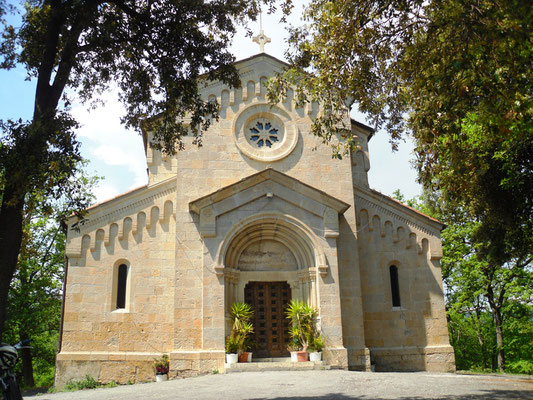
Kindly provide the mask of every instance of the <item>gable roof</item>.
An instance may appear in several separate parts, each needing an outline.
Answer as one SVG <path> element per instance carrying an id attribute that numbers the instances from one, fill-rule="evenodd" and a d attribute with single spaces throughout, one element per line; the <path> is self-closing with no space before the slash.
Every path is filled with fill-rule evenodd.
<path id="1" fill-rule="evenodd" d="M 258 53 L 252 56 L 239 60 L 238 60 L 233 63 L 237 68 L 241 65 L 251 61 L 255 59 L 262 58 L 271 59 L 269 60 L 281 65 L 281 67 L 286 68 L 290 67 L 290 64 L 271 55 L 263 52 L 264 53 Z M 147 145 L 147 133 L 146 131 L 150 120 L 157 119 L 159 114 L 147 118 L 141 121 L 141 128 L 143 140 L 144 147 L 146 153 Z M 370 140 L 375 133 L 374 129 L 352 118 L 351 119 L 351 123 L 360 129 L 368 133 L 368 140 Z M 204 73 L 197 78 L 201 79 L 207 76 L 209 73 Z"/>

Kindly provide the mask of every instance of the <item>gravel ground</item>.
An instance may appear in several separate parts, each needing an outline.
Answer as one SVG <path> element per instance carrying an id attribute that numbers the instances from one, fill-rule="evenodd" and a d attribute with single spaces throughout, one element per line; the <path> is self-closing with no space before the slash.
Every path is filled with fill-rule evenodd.
<path id="1" fill-rule="evenodd" d="M 371 400 L 392 399 L 411 400 L 429 399 L 438 400 L 533 399 L 533 379 L 517 376 L 468 375 L 428 373 L 423 372 L 411 373 L 378 373 L 331 370 L 329 371 L 300 371 L 254 372 L 208 375 L 159 383 L 150 383 L 65 393 L 47 394 L 36 396 L 27 396 L 26 399 L 52 400 L 75 399 L 107 400 L 116 399 L 132 400 L 199 399 L 205 400 L 274 399 L 314 399 L 318 400 L 335 399 L 346 400 L 350 399 Z"/>

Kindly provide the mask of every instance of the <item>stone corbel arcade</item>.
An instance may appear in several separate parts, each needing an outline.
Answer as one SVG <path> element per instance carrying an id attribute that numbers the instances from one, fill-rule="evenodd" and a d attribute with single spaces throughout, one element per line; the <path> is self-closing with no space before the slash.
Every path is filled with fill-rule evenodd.
<path id="1" fill-rule="evenodd" d="M 328 346 L 338 359 L 338 352 L 344 352 L 340 314 L 338 262 L 337 257 L 337 238 L 339 234 L 339 217 L 350 206 L 343 202 L 282 173 L 271 169 L 267 169 L 220 190 L 189 203 L 189 210 L 197 215 L 196 223 L 204 242 L 204 271 L 210 271 L 218 280 L 218 290 L 211 286 L 211 291 L 204 299 L 204 305 L 209 305 L 209 312 L 218 312 L 211 308 L 215 298 L 221 302 L 218 313 L 224 314 L 223 326 L 208 342 L 204 340 L 204 345 L 223 349 L 224 337 L 228 334 L 229 326 L 227 319 L 229 308 L 234 301 L 244 301 L 245 286 L 251 282 L 287 282 L 291 289 L 291 298 L 306 301 L 319 309 L 321 329 L 328 338 Z M 260 256 L 268 253 L 277 255 L 266 260 Z"/>

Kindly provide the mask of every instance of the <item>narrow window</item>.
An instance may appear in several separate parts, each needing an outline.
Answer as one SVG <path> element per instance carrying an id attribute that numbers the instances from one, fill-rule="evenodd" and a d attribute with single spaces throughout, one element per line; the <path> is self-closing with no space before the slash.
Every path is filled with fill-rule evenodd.
<path id="1" fill-rule="evenodd" d="M 127 287 L 128 269 L 127 265 L 122 264 L 118 267 L 117 286 L 116 309 L 124 309 L 126 305 L 126 291 Z"/>
<path id="2" fill-rule="evenodd" d="M 391 287 L 392 303 L 393 307 L 399 307 L 401 306 L 400 297 L 399 282 L 398 275 L 398 269 L 396 266 L 392 265 L 389 269 L 390 273 L 390 281 Z"/>

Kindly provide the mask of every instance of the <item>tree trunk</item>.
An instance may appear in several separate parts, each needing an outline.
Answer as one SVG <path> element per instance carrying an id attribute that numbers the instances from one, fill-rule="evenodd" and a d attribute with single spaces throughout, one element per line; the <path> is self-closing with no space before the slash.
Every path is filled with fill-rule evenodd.
<path id="1" fill-rule="evenodd" d="M 12 278 L 15 272 L 22 239 L 23 212 L 24 200 L 15 195 L 14 182 L 10 182 L 11 175 L 8 169 L 5 176 L 5 184 L 1 208 L 0 209 L 0 342 L 5 328 L 5 324 L 7 313 L 7 307 L 8 295 Z"/>
<path id="2" fill-rule="evenodd" d="M 32 361 L 32 355 L 31 350 L 29 347 L 21 350 L 22 367 L 22 371 L 24 383 L 27 387 L 35 387 L 34 376 Z M 25 340 L 29 338 L 28 334 L 24 332 L 20 332 L 19 336 L 21 340 Z"/>
<path id="3" fill-rule="evenodd" d="M 47 142 L 50 129 L 56 129 L 50 125 L 56 114 L 57 106 L 66 85 L 72 69 L 75 56 L 75 50 L 79 37 L 85 26 L 92 19 L 86 15 L 89 10 L 96 10 L 99 2 L 89 2 L 89 7 L 83 10 L 77 15 L 68 35 L 64 35 L 61 43 L 61 30 L 65 21 L 64 6 L 61 0 L 51 0 L 49 4 L 51 8 L 51 13 L 45 30 L 44 51 L 38 71 L 38 75 L 32 124 L 28 137 L 13 150 L 18 159 L 9 166 L 5 167 L 4 176 L 5 181 L 0 212 L 0 341 L 4 332 L 7 310 L 7 303 L 10 284 L 16 267 L 22 239 L 23 212 L 25 203 L 25 197 L 32 189 L 32 175 L 34 171 L 31 165 L 42 167 L 43 158 L 48 148 Z M 55 74 L 52 85 L 51 79 L 55 70 Z M 58 56 L 60 60 L 56 63 Z"/>
<path id="4" fill-rule="evenodd" d="M 475 312 L 476 318 L 476 334 L 480 345 L 482 357 L 483 366 L 484 368 L 488 368 L 488 362 L 486 353 L 485 348 L 485 343 L 481 330 L 480 312 L 479 308 L 476 308 Z"/>
<path id="5" fill-rule="evenodd" d="M 505 360 L 503 345 L 503 339 L 502 320 L 501 313 L 499 308 L 492 308 L 493 317 L 495 326 L 496 333 L 497 351 L 497 359 L 498 369 L 500 372 L 504 372 Z"/>

